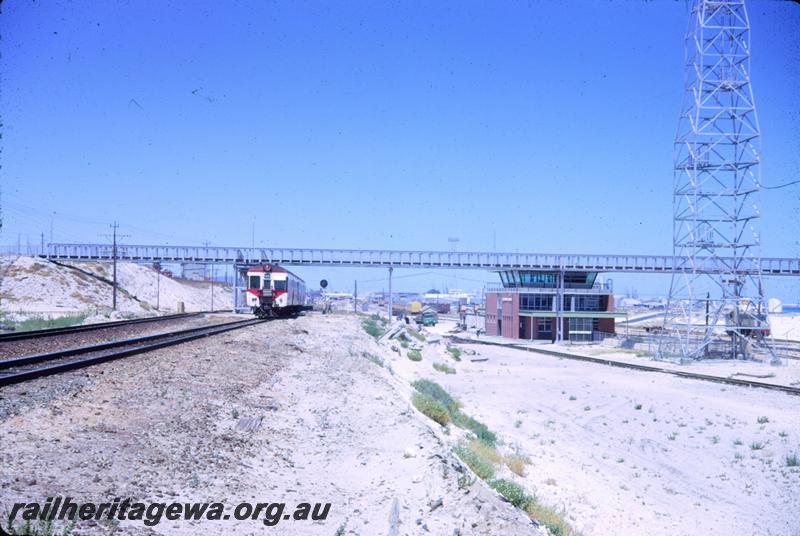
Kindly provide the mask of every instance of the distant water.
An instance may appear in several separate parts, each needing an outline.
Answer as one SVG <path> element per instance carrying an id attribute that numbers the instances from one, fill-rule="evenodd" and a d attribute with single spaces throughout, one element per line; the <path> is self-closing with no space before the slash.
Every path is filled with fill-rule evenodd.
<path id="1" fill-rule="evenodd" d="M 783 312 L 788 313 L 800 313 L 800 305 L 793 305 L 789 306 L 783 306 Z"/>

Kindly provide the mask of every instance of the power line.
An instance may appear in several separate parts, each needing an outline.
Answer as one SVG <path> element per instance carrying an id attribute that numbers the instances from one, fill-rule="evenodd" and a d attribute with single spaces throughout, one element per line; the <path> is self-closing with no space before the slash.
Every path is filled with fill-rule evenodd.
<path id="1" fill-rule="evenodd" d="M 766 186 L 760 183 L 760 187 L 764 189 L 779 189 L 800 183 L 800 179 L 792 181 L 791 181 L 787 183 L 775 186 Z"/>

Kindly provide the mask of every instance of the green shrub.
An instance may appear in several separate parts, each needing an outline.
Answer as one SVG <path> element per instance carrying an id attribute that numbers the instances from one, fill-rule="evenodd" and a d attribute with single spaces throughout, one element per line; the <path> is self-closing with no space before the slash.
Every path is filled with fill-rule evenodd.
<path id="1" fill-rule="evenodd" d="M 455 347 L 448 347 L 446 352 L 449 352 L 455 360 L 460 361 L 460 357 L 462 354 L 461 350 Z"/>
<path id="2" fill-rule="evenodd" d="M 403 339 L 404 340 L 401 340 L 400 344 L 402 348 L 406 349 L 409 347 L 409 343 L 407 340 Z"/>
<path id="3" fill-rule="evenodd" d="M 410 360 L 418 362 L 422 360 L 422 356 L 419 350 L 412 349 L 407 352 L 407 355 Z"/>
<path id="4" fill-rule="evenodd" d="M 412 400 L 413 405 L 422 413 L 434 421 L 443 426 L 447 425 L 451 421 L 450 414 L 445 406 L 430 396 L 420 393 L 414 393 Z"/>
<path id="5" fill-rule="evenodd" d="M 535 502 L 534 498 L 526 493 L 524 489 L 518 484 L 512 481 L 505 479 L 499 479 L 489 482 L 490 486 L 501 494 L 505 499 L 516 507 L 522 509 L 526 509 Z"/>
<path id="6" fill-rule="evenodd" d="M 443 372 L 447 374 L 455 374 L 456 370 L 453 368 L 445 364 L 438 363 L 434 363 L 432 367 L 438 371 Z"/>
<path id="7" fill-rule="evenodd" d="M 496 442 L 496 434 L 493 432 L 484 424 L 470 416 L 460 411 L 456 410 L 452 415 L 454 424 L 462 428 L 468 429 L 474 433 L 478 439 L 493 446 Z"/>
<path id="8" fill-rule="evenodd" d="M 0 322 L 11 326 L 16 331 L 27 331 L 65 327 L 81 324 L 90 315 L 86 314 L 69 315 L 52 318 L 48 318 L 40 316 L 33 317 L 20 321 L 10 321 L 3 317 Z"/>
<path id="9" fill-rule="evenodd" d="M 412 386 L 419 392 L 428 395 L 444 405 L 450 413 L 456 412 L 461 404 L 437 383 L 426 379 L 413 381 Z"/>
<path id="10" fill-rule="evenodd" d="M 377 321 L 373 318 L 369 318 L 362 321 L 362 326 L 366 333 L 375 338 L 380 337 L 383 333 L 383 328 L 379 326 Z"/>
<path id="11" fill-rule="evenodd" d="M 786 456 L 785 460 L 788 467 L 795 467 L 800 466 L 800 459 L 799 459 L 797 454 L 791 454 Z"/>

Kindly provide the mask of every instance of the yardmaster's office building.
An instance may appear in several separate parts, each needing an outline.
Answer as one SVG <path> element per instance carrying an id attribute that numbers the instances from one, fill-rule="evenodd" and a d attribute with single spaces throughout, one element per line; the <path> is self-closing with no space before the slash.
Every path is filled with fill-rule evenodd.
<path id="1" fill-rule="evenodd" d="M 485 289 L 485 334 L 517 339 L 559 341 L 584 341 L 599 340 L 615 331 L 615 317 L 626 315 L 614 311 L 612 280 L 603 281 L 596 272 L 548 272 L 510 270 L 499 272 L 502 284 Z"/>

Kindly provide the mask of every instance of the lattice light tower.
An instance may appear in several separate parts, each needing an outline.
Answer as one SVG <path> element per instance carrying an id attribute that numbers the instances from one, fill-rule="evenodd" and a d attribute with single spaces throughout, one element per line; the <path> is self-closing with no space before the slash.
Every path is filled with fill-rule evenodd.
<path id="1" fill-rule="evenodd" d="M 754 195 L 760 190 L 757 143 L 759 128 L 750 80 L 750 29 L 744 0 L 693 0 L 686 40 L 686 75 L 682 108 L 674 147 L 673 252 L 678 270 L 673 274 L 663 334 L 657 350 L 660 358 L 688 360 L 709 357 L 750 358 L 764 345 L 767 325 L 759 265 L 759 236 L 755 226 L 759 217 Z M 704 271 L 705 267 L 718 262 L 725 265 L 725 273 L 715 275 Z"/>

